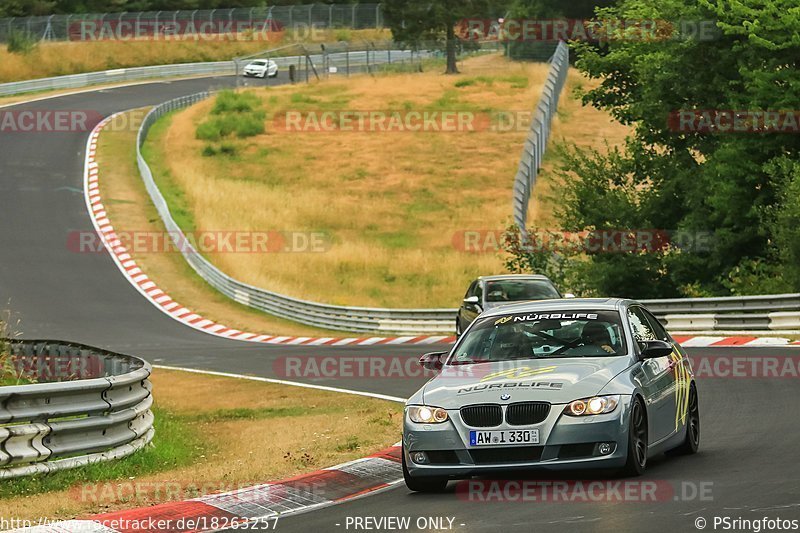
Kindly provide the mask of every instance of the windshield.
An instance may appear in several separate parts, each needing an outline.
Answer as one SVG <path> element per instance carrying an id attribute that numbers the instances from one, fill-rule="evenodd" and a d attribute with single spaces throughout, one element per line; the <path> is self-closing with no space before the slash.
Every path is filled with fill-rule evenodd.
<path id="1" fill-rule="evenodd" d="M 539 358 L 592 357 L 625 355 L 627 351 L 619 314 L 613 311 L 575 310 L 571 311 L 551 311 L 540 313 L 526 313 L 487 317 L 476 322 L 465 335 L 447 364 L 464 364 Z"/>
<path id="2" fill-rule="evenodd" d="M 497 280 L 497 281 L 486 281 L 486 302 L 518 301 L 560 298 L 559 294 L 549 282 L 542 280 Z"/>
<path id="3" fill-rule="evenodd" d="M 251 65 L 258 66 L 264 66 L 268 63 L 266 61 L 262 60 L 252 61 Z"/>

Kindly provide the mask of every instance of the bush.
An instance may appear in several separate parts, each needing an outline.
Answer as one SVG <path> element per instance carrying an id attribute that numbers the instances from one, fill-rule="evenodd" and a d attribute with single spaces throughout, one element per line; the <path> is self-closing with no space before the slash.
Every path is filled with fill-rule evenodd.
<path id="1" fill-rule="evenodd" d="M 243 116 L 236 122 L 235 129 L 236 133 L 239 138 L 245 138 L 261 134 L 265 132 L 265 125 L 264 123 L 265 117 L 263 112 L 256 112 L 251 114 Z"/>
<path id="2" fill-rule="evenodd" d="M 260 106 L 260 99 L 254 94 L 249 92 L 243 92 L 239 93 L 229 90 L 225 90 L 218 95 L 211 113 L 216 115 L 230 113 L 243 113 L 252 111 Z"/>
<path id="3" fill-rule="evenodd" d="M 8 35 L 7 49 L 9 53 L 29 54 L 37 46 L 37 41 L 24 32 L 14 30 Z"/>
<path id="4" fill-rule="evenodd" d="M 260 106 L 260 99 L 252 93 L 235 93 L 231 91 L 224 91 L 217 96 L 211 115 L 196 128 L 196 139 L 215 142 L 235 133 L 238 138 L 245 138 L 265 133 L 265 113 L 257 108 Z M 211 156 L 216 154 L 211 152 L 213 147 L 205 147 L 203 155 Z"/>
<path id="5" fill-rule="evenodd" d="M 346 29 L 339 29 L 335 31 L 334 37 L 336 41 L 344 41 L 348 42 L 352 40 L 352 34 L 350 30 Z"/>
<path id="6" fill-rule="evenodd" d="M 201 153 L 204 157 L 210 157 L 215 156 L 217 152 L 213 145 L 206 145 L 203 149 Z"/>

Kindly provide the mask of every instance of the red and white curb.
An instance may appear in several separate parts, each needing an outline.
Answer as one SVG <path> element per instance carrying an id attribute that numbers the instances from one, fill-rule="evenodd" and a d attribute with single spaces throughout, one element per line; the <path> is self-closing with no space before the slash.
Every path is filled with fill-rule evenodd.
<path id="1" fill-rule="evenodd" d="M 166 532 L 170 533 L 214 531 L 220 529 L 238 529 L 256 521 L 273 520 L 286 515 L 304 512 L 349 500 L 387 488 L 402 481 L 401 448 L 396 445 L 367 457 L 289 479 L 224 493 L 205 496 L 192 500 L 166 503 L 154 506 L 102 514 L 85 518 L 14 530 L 14 533 L 93 533 Z"/>
<path id="2" fill-rule="evenodd" d="M 787 338 L 773 337 L 739 336 L 692 336 L 672 334 L 673 338 L 684 347 L 769 347 L 796 346 L 800 347 L 800 341 L 793 341 Z"/>
<path id="3" fill-rule="evenodd" d="M 117 236 L 103 204 L 99 188 L 100 172 L 96 158 L 97 142 L 101 131 L 118 113 L 101 121 L 92 131 L 87 142 L 84 177 L 84 191 L 87 208 L 93 224 L 105 247 L 123 274 L 134 287 L 157 308 L 179 322 L 198 330 L 217 336 L 242 341 L 272 344 L 322 346 L 333 346 L 418 344 L 455 343 L 455 336 L 443 336 L 353 337 L 344 338 L 328 337 L 317 338 L 313 337 L 280 336 L 245 332 L 217 323 L 201 316 L 175 301 L 155 284 L 141 269 Z"/>

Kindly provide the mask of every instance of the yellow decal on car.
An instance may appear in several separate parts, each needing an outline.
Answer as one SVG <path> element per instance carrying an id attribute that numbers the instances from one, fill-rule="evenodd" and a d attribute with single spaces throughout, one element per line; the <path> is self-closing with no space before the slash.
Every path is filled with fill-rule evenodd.
<path id="1" fill-rule="evenodd" d="M 488 374 L 481 379 L 481 382 L 504 378 L 509 379 L 521 379 L 555 371 L 554 370 L 558 367 L 554 366 L 540 368 L 520 367 L 495 372 Z"/>
<path id="2" fill-rule="evenodd" d="M 509 315 L 510 316 L 505 316 L 498 319 L 494 322 L 494 326 L 495 325 L 503 324 L 511 320 L 513 317 Z"/>
<path id="3" fill-rule="evenodd" d="M 681 425 L 685 425 L 688 412 L 689 396 L 691 377 L 680 353 L 674 350 L 670 357 L 673 363 L 675 372 L 676 408 L 675 430 L 677 431 Z"/>

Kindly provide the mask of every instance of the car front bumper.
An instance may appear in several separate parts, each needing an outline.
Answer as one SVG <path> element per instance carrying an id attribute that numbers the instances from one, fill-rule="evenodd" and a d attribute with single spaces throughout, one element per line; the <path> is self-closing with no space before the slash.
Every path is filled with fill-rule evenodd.
<path id="1" fill-rule="evenodd" d="M 503 425 L 491 428 L 470 428 L 463 424 L 458 410 L 448 410 L 449 420 L 440 424 L 418 424 L 404 418 L 403 445 L 407 467 L 413 477 L 437 476 L 455 478 L 462 478 L 493 473 L 509 473 L 527 470 L 549 470 L 607 468 L 618 468 L 625 464 L 627 456 L 631 396 L 623 396 L 615 412 L 604 415 L 573 417 L 561 414 L 565 405 L 553 405 L 547 418 L 539 424 L 524 427 Z M 539 428 L 539 444 L 527 446 L 469 446 L 469 431 L 477 429 L 495 430 L 526 429 Z M 613 444 L 611 453 L 600 454 L 600 443 Z M 425 452 L 426 460 L 423 464 L 414 461 L 416 452 Z"/>

